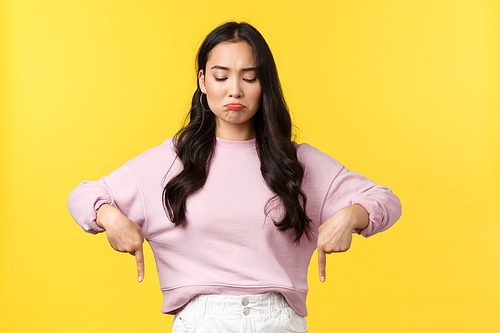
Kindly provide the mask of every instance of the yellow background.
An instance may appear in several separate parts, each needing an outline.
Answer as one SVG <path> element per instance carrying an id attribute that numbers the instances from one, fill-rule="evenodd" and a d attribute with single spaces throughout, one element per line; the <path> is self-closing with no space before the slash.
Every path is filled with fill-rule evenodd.
<path id="1" fill-rule="evenodd" d="M 161 294 L 151 251 L 147 246 L 145 282 L 136 283 L 134 257 L 112 251 L 104 235 L 86 235 L 71 218 L 66 207 L 68 193 L 82 180 L 97 179 L 143 151 L 164 141 L 179 129 L 196 85 L 195 52 L 206 34 L 222 22 L 233 19 L 253 23 L 266 38 L 275 56 L 284 89 L 298 130 L 298 141 L 309 143 L 335 157 L 347 167 L 393 189 L 403 202 L 403 217 L 391 230 L 370 238 L 355 237 L 350 252 L 328 256 L 327 283 L 318 283 L 316 256 L 311 261 L 308 323 L 311 332 L 500 332 L 500 275 L 499 206 L 500 168 L 500 6 L 497 0 L 259 1 L 190 1 L 4 0 L 0 2 L 1 210 L 0 249 L 0 331 L 5 332 L 169 332 L 172 317 L 160 314 Z"/>

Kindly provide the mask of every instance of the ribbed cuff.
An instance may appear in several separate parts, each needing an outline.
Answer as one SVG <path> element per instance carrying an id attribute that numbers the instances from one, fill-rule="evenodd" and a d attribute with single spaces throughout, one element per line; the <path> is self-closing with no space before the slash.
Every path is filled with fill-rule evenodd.
<path id="1" fill-rule="evenodd" d="M 105 229 L 97 225 L 96 221 L 97 215 L 97 210 L 104 204 L 109 204 L 113 206 L 114 206 L 114 200 L 111 198 L 98 198 L 92 206 L 91 208 L 92 210 L 90 214 L 91 214 L 91 221 L 90 221 L 92 228 L 95 232 L 96 233 L 103 232 L 106 230 Z"/>
<path id="2" fill-rule="evenodd" d="M 368 200 L 361 200 L 357 201 L 355 200 L 350 201 L 350 205 L 354 205 L 356 204 L 360 205 L 368 212 L 369 216 L 369 222 L 366 228 L 360 229 L 353 229 L 354 232 L 361 235 L 365 237 L 369 237 L 375 234 L 378 231 L 376 231 L 382 222 L 383 221 L 383 217 L 380 211 L 379 205 L 375 202 Z"/>

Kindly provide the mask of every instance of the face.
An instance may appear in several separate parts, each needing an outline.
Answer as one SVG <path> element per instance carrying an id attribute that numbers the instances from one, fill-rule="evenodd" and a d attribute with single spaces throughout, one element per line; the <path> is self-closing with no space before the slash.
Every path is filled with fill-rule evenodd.
<path id="1" fill-rule="evenodd" d="M 259 108 L 261 97 L 261 86 L 256 74 L 255 61 L 252 48 L 245 42 L 226 42 L 217 44 L 210 52 L 206 65 L 206 73 L 199 71 L 199 82 L 201 91 L 206 93 L 209 107 L 216 117 L 216 135 L 222 137 L 224 133 L 239 133 L 248 132 L 251 137 L 253 133 L 253 117 Z"/>

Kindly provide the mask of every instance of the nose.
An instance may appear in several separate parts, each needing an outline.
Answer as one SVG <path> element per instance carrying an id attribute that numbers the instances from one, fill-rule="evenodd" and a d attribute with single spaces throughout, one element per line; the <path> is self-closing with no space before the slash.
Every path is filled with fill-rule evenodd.
<path id="1" fill-rule="evenodd" d="M 241 98 L 243 94 L 241 87 L 240 81 L 237 79 L 233 79 L 235 80 L 232 80 L 229 90 L 229 97 L 237 98 Z"/>

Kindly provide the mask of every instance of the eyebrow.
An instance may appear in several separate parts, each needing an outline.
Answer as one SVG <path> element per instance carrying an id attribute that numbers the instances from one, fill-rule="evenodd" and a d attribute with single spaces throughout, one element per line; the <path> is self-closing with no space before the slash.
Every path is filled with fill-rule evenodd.
<path id="1" fill-rule="evenodd" d="M 211 67 L 211 69 L 215 69 L 228 70 L 229 72 L 230 68 L 218 65 L 214 65 L 216 66 Z M 256 71 L 256 67 L 249 67 L 247 68 L 243 68 L 242 71 Z"/>

